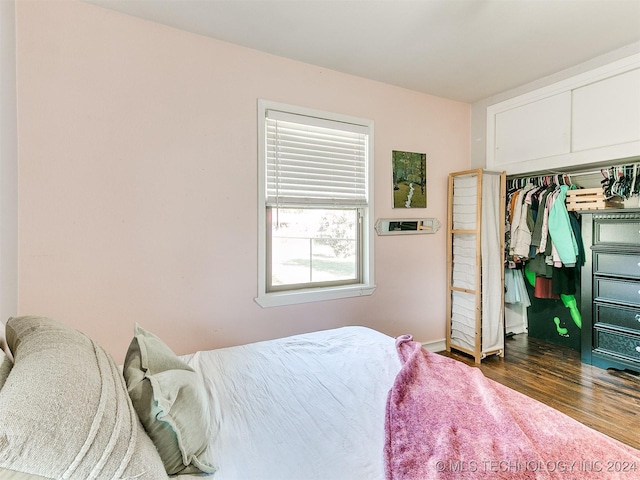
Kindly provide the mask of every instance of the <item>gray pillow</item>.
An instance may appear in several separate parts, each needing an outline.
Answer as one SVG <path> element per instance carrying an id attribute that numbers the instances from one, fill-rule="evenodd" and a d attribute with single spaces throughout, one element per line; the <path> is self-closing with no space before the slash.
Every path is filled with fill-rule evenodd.
<path id="1" fill-rule="evenodd" d="M 167 477 L 157 451 L 141 425 L 127 393 L 124 380 L 113 360 L 101 347 L 81 333 L 51 319 L 39 317 L 11 318 L 7 323 L 7 341 L 14 355 L 14 364 L 0 393 L 0 478 L 30 478 L 84 480 L 102 478 L 135 478 L 139 480 L 158 480 Z"/>
<path id="2" fill-rule="evenodd" d="M 159 338 L 136 324 L 133 338 L 126 355 L 123 372 L 131 399 L 141 421 L 155 445 L 169 475 L 184 474 L 215 473 L 215 469 L 208 455 L 208 447 L 211 434 L 211 417 L 204 383 L 198 374 L 175 355 L 171 349 Z"/>

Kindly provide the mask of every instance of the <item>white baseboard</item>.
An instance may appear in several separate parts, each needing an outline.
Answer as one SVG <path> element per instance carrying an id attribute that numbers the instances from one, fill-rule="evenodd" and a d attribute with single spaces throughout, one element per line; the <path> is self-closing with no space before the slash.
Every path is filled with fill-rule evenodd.
<path id="1" fill-rule="evenodd" d="M 522 326 L 517 326 L 519 327 L 514 327 L 507 330 L 507 333 L 515 334 L 519 334 L 528 333 L 528 331 L 526 327 Z"/>
<path id="2" fill-rule="evenodd" d="M 446 349 L 446 339 L 440 339 L 442 340 L 438 340 L 429 342 L 423 342 L 422 345 L 427 351 L 432 352 L 438 352 L 445 351 Z"/>

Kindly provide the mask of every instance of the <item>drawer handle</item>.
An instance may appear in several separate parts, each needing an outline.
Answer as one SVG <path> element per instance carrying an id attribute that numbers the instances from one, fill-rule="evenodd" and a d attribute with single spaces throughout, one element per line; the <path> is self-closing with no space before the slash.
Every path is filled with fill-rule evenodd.
<path id="1" fill-rule="evenodd" d="M 638 347 L 635 347 L 635 350 L 640 353 L 640 346 L 636 346 Z"/>
<path id="2" fill-rule="evenodd" d="M 635 320 L 639 322 L 640 322 L 640 314 L 636 314 L 635 316 Z"/>

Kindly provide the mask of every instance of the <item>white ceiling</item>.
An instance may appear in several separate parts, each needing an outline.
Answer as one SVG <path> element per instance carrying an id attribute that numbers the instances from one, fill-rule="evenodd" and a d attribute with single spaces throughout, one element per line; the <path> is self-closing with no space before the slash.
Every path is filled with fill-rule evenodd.
<path id="1" fill-rule="evenodd" d="M 443 97 L 471 103 L 544 77 L 620 48 L 640 41 L 640 0 L 299 0 L 85 0 L 91 3 L 181 29 L 277 55 Z"/>

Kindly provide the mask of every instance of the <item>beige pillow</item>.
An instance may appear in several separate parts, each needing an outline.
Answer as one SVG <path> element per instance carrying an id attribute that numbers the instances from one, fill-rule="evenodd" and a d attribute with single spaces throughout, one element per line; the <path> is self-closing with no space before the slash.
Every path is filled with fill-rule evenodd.
<path id="1" fill-rule="evenodd" d="M 13 356 L 11 351 L 6 343 L 5 334 L 6 327 L 4 322 L 0 320 L 0 349 L 12 363 L 13 361 Z"/>
<path id="2" fill-rule="evenodd" d="M 0 478 L 27 478 L 31 475 L 51 479 L 80 480 L 106 478 L 153 480 L 167 478 L 161 459 L 138 419 L 126 390 L 124 379 L 110 356 L 97 344 L 81 333 L 51 319 L 39 317 L 11 318 L 7 323 L 7 342 L 14 353 L 15 361 L 0 394 Z"/>
<path id="3" fill-rule="evenodd" d="M 7 357 L 3 351 L 0 351 L 0 390 L 3 387 L 10 373 L 13 366 L 13 362 Z"/>
<path id="4" fill-rule="evenodd" d="M 205 388 L 202 380 L 198 374 L 175 355 L 171 349 L 156 336 L 136 324 L 133 338 L 126 355 L 123 372 L 132 402 L 147 432 L 153 441 L 169 475 L 183 474 L 214 473 L 215 469 L 208 455 L 208 447 L 211 434 L 211 417 Z"/>

